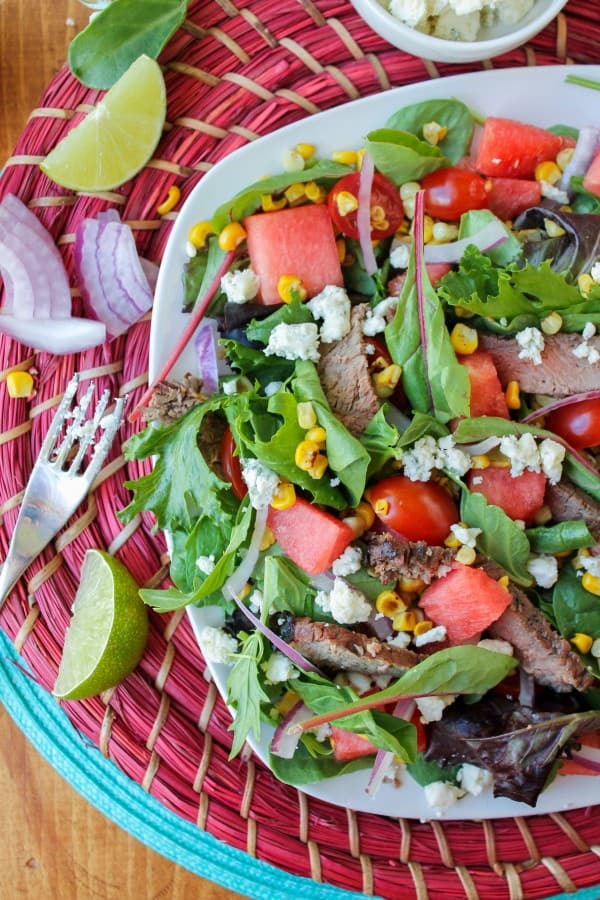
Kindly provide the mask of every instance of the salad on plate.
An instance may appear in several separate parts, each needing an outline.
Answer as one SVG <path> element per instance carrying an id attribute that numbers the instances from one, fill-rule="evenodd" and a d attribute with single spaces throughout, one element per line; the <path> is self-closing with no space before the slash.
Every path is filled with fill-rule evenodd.
<path id="1" fill-rule="evenodd" d="M 568 772 L 598 772 L 600 645 L 600 376 L 600 129 L 559 123 L 547 129 L 505 116 L 484 116 L 450 95 L 403 105 L 349 147 L 321 156 L 318 145 L 291 143 L 282 155 L 281 167 L 222 201 L 209 220 L 195 221 L 186 236 L 183 272 L 186 330 L 146 399 L 146 428 L 127 442 L 128 458 L 154 458 L 154 470 L 134 483 L 124 520 L 149 510 L 170 538 L 172 587 L 142 591 L 145 601 L 160 612 L 189 607 L 203 611 L 198 637 L 206 660 L 221 673 L 232 715 L 233 756 L 249 738 L 268 734 L 269 766 L 280 780 L 302 787 L 366 768 L 370 798 L 385 785 L 417 782 L 433 810 L 485 791 L 535 807 L 542 790 Z M 192 334 L 195 364 L 178 380 L 168 374 Z"/>

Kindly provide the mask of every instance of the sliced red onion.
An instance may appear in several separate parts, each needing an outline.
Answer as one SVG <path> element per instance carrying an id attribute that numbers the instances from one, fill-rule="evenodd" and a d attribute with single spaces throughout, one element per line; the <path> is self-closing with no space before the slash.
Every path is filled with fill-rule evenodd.
<path id="1" fill-rule="evenodd" d="M 368 152 L 364 154 L 359 176 L 358 205 L 356 220 L 359 241 L 366 272 L 371 275 L 378 270 L 371 237 L 371 193 L 375 168 L 373 159 Z"/>
<path id="2" fill-rule="evenodd" d="M 71 295 L 67 276 L 61 255 L 49 233 L 34 213 L 16 196 L 8 193 L 0 204 L 0 270 L 5 286 L 6 295 L 3 310 L 18 319 L 43 318 L 65 318 L 71 315 Z"/>
<path id="3" fill-rule="evenodd" d="M 198 374 L 202 381 L 202 392 L 209 396 L 218 391 L 219 377 L 217 353 L 217 346 L 218 334 L 216 322 L 211 319 L 204 319 L 199 328 L 194 343 L 198 364 Z"/>
<path id="4" fill-rule="evenodd" d="M 312 711 L 301 700 L 294 705 L 278 726 L 274 734 L 270 745 L 270 749 L 273 754 L 281 758 L 290 759 L 293 757 L 302 733 L 301 731 L 292 732 L 292 734 L 288 733 L 288 728 L 309 718 L 313 715 Z"/>
<path id="5" fill-rule="evenodd" d="M 476 443 L 466 444 L 460 444 L 460 449 L 472 456 L 485 455 L 491 450 L 499 446 L 501 442 L 501 438 L 495 436 L 491 436 Z"/>
<path id="6" fill-rule="evenodd" d="M 268 507 L 256 510 L 254 530 L 247 553 L 241 564 L 224 583 L 222 591 L 226 598 L 232 599 L 253 625 L 267 637 L 269 641 L 298 667 L 305 671 L 319 672 L 319 670 L 265 624 L 243 603 L 239 596 L 253 572 L 259 557 L 260 547 L 264 534 L 268 513 Z"/>
<path id="7" fill-rule="evenodd" d="M 153 295 L 139 258 L 133 234 L 129 226 L 114 219 L 114 211 L 109 211 L 98 218 L 81 220 L 75 232 L 74 260 L 76 273 L 87 314 L 105 324 L 108 336 L 112 338 L 124 333 L 152 306 Z"/>
<path id="8" fill-rule="evenodd" d="M 159 266 L 155 263 L 143 257 L 140 257 L 140 264 L 148 282 L 148 284 L 153 295 L 155 291 L 159 272 Z"/>
<path id="9" fill-rule="evenodd" d="M 365 790 L 370 797 L 374 797 L 380 788 L 394 760 L 394 752 L 380 749 L 377 753 L 369 781 Z M 410 721 L 416 707 L 415 701 L 411 699 L 402 699 L 397 702 L 392 715 Z"/>
<path id="10" fill-rule="evenodd" d="M 0 331 L 28 346 L 56 355 L 72 354 L 102 344 L 106 338 L 106 330 L 104 324 L 94 320 L 72 317 L 55 319 L 51 318 L 42 318 L 20 319 L 10 315 L 0 314 Z"/>
<path id="11" fill-rule="evenodd" d="M 426 262 L 433 263 L 453 263 L 458 262 L 469 245 L 474 245 L 482 252 L 489 251 L 507 240 L 508 236 L 505 226 L 498 220 L 493 220 L 476 233 L 468 237 L 448 243 L 438 244 L 427 244 L 424 249 L 424 257 Z"/>
<path id="12" fill-rule="evenodd" d="M 583 176 L 586 172 L 600 145 L 600 128 L 592 126 L 583 126 L 580 130 L 577 142 L 572 156 L 564 170 L 559 185 L 560 190 L 568 190 L 570 185 L 571 177 Z"/>
<path id="13" fill-rule="evenodd" d="M 571 752 L 570 757 L 572 760 L 599 774 L 600 774 L 600 749 L 589 747 L 582 745 L 580 749 Z"/>

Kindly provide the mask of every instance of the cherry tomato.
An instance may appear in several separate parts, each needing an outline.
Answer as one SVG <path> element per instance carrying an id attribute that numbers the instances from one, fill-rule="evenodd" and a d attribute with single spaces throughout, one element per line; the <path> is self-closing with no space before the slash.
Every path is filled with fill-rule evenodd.
<path id="1" fill-rule="evenodd" d="M 375 337 L 369 337 L 366 343 L 367 347 L 366 354 L 370 364 L 374 363 L 379 358 L 383 359 L 386 366 L 392 364 L 393 360 L 385 343 L 382 339 Z M 389 399 L 393 405 L 402 410 L 406 408 L 407 404 L 406 396 L 400 380 Z"/>
<path id="2" fill-rule="evenodd" d="M 425 176 L 421 181 L 421 187 L 425 191 L 424 202 L 424 209 L 426 213 L 435 218 L 453 221 L 460 219 L 461 215 L 472 209 L 481 209 L 487 206 L 491 186 L 489 181 L 476 173 L 465 169 L 449 167 L 439 169 Z"/>
<path id="3" fill-rule="evenodd" d="M 231 484 L 233 492 L 237 498 L 241 500 L 247 492 L 247 486 L 243 479 L 241 466 L 239 458 L 235 453 L 236 445 L 230 428 L 227 426 L 222 439 L 220 451 L 221 464 L 223 468 L 225 477 Z"/>
<path id="4" fill-rule="evenodd" d="M 581 400 L 555 410 L 546 417 L 546 427 L 565 440 L 575 449 L 584 449 L 600 445 L 600 398 Z"/>
<path id="5" fill-rule="evenodd" d="M 437 482 L 415 482 L 402 475 L 392 475 L 369 488 L 368 499 L 380 521 L 410 541 L 424 541 L 430 545 L 441 545 L 449 533 L 451 525 L 459 521 L 459 515 L 457 507 L 449 492 Z"/>
<path id="6" fill-rule="evenodd" d="M 398 190 L 390 180 L 379 173 L 374 173 L 371 195 L 371 236 L 373 240 L 384 238 L 394 233 L 402 222 L 404 217 L 404 209 Z M 339 195 L 346 192 L 358 200 L 359 180 L 359 173 L 350 173 L 337 182 L 330 192 L 328 198 L 328 205 L 331 217 L 338 230 L 348 237 L 358 239 L 358 231 L 356 221 L 356 209 L 345 214 L 339 210 L 338 199 L 341 206 L 343 198 Z"/>

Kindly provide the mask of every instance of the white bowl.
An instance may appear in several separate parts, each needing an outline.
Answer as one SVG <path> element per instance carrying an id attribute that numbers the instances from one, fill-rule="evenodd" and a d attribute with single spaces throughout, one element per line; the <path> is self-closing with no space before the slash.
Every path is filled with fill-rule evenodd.
<path id="1" fill-rule="evenodd" d="M 527 15 L 514 25 L 498 25 L 481 29 L 479 38 L 475 41 L 453 41 L 427 35 L 402 23 L 388 12 L 388 0 L 350 0 L 359 14 L 379 35 L 398 48 L 421 58 L 438 62 L 464 63 L 487 59 L 503 54 L 525 43 L 551 22 L 565 5 L 568 0 L 537 0 Z"/>

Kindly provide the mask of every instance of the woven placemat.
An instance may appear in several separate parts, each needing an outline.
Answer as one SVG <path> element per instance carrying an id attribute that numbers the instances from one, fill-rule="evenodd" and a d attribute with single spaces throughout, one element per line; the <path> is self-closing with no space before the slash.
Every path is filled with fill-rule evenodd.
<path id="1" fill-rule="evenodd" d="M 152 614 L 149 647 L 136 671 L 113 692 L 87 701 L 63 704 L 69 720 L 128 776 L 172 813 L 229 846 L 287 873 L 346 890 L 410 900 L 414 897 L 539 898 L 600 883 L 600 807 L 527 818 L 454 823 L 412 821 L 346 811 L 282 785 L 249 752 L 229 763 L 229 715 L 208 675 L 184 612 L 162 616 Z M 141 254 L 159 263 L 176 212 L 160 218 L 155 212 L 173 182 L 179 186 L 184 199 L 211 166 L 248 141 L 307 115 L 395 86 L 483 68 L 599 61 L 597 2 L 571 0 L 562 14 L 527 46 L 485 63 L 460 66 L 428 63 L 392 48 L 364 24 L 345 0 L 250 0 L 203 0 L 189 4 L 188 18 L 161 55 L 168 91 L 168 125 L 155 156 L 138 177 L 117 192 L 78 196 L 54 186 L 39 170 L 38 163 L 99 96 L 74 80 L 66 68 L 57 74 L 32 114 L 0 181 L 0 197 L 11 191 L 28 203 L 53 235 L 71 272 L 74 231 L 81 218 L 112 207 L 133 227 Z M 0 623 L 42 687 L 53 686 L 83 556 L 88 547 L 104 547 L 124 562 L 141 585 L 166 584 L 168 561 L 163 536 L 153 533 L 151 517 L 140 517 L 124 528 L 115 515 L 130 499 L 122 483 L 147 471 L 147 467 L 125 462 L 120 449 L 132 430 L 126 422 L 89 499 L 48 550 L 30 568 L 0 613 Z M 128 394 L 131 409 L 140 398 L 147 381 L 147 353 L 150 323 L 147 317 L 111 344 L 74 356 L 54 358 L 0 337 L 0 546 L 5 552 L 32 464 L 68 378 L 75 370 L 120 394 Z M 4 380 L 10 369 L 34 367 L 39 371 L 37 395 L 30 402 L 8 399 Z"/>

